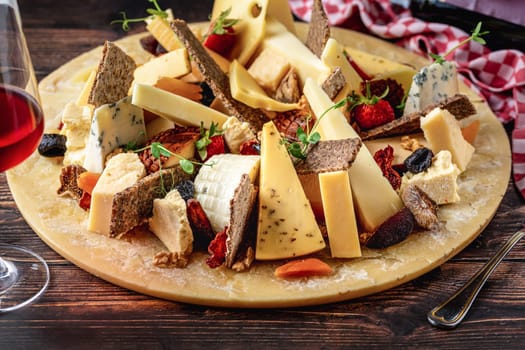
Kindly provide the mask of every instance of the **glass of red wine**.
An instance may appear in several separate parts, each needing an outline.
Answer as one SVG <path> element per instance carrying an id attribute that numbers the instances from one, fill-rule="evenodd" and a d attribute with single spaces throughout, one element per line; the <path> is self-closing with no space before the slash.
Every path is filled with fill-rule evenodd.
<path id="1" fill-rule="evenodd" d="M 16 0 L 0 0 L 0 172 L 10 169 L 23 161 L 35 151 L 41 139 L 44 128 L 44 116 L 40 105 L 37 85 L 21 24 L 20 13 Z M 25 248 L 10 244 L 0 243 L 0 313 L 16 310 L 37 300 L 45 291 L 49 283 L 49 269 L 46 263 L 40 256 Z"/>

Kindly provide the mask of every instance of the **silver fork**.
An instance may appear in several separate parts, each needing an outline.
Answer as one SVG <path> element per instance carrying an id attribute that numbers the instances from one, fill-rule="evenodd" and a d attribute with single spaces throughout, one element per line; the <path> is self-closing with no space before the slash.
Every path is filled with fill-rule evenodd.
<path id="1" fill-rule="evenodd" d="M 474 275 L 466 282 L 467 283 L 448 299 L 430 311 L 427 315 L 427 319 L 433 326 L 450 329 L 456 327 L 465 317 L 482 287 L 493 271 L 508 253 L 525 235 L 525 229 L 521 229 L 510 237 L 507 241 L 487 263 Z"/>

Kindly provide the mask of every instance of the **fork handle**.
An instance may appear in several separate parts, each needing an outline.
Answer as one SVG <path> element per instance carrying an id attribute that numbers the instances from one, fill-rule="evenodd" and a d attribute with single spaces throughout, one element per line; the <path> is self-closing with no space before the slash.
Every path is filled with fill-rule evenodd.
<path id="1" fill-rule="evenodd" d="M 522 229 L 511 236 L 507 241 L 487 263 L 474 275 L 467 281 L 465 285 L 461 288 L 447 300 L 430 311 L 427 315 L 428 321 L 434 326 L 442 328 L 454 328 L 463 320 L 481 289 L 488 278 L 502 260 L 521 238 L 525 237 L 525 230 Z"/>

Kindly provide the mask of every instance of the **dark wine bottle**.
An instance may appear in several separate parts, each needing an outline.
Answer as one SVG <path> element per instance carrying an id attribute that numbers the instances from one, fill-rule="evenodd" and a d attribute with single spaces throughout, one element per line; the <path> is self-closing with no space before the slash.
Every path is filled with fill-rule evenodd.
<path id="1" fill-rule="evenodd" d="M 525 51 L 525 26 L 517 24 L 501 19 L 493 17 L 448 3 L 442 0 L 392 0 L 393 3 L 410 9 L 414 17 L 430 22 L 435 22 L 448 24 L 461 29 L 468 33 L 474 29 L 478 22 L 482 21 L 482 31 L 490 31 L 484 38 L 487 43 L 487 47 L 492 50 L 505 49 L 516 49 L 521 51 Z M 515 10 L 523 10 L 519 8 Z"/>

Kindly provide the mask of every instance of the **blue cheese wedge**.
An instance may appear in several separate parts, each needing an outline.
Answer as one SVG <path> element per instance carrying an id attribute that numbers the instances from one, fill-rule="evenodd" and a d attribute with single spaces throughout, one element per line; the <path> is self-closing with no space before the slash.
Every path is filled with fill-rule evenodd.
<path id="1" fill-rule="evenodd" d="M 98 173 L 102 173 L 107 155 L 120 146 L 124 146 L 131 142 L 137 144 L 141 144 L 145 142 L 146 138 L 146 132 L 142 109 L 131 104 L 131 97 L 127 97 L 115 103 L 103 105 L 95 110 L 86 147 L 85 158 L 83 166 L 87 171 Z"/>
<path id="2" fill-rule="evenodd" d="M 405 115 L 423 110 L 427 107 L 441 102 L 448 98 L 453 96 L 459 92 L 459 88 L 456 67 L 454 63 L 446 61 L 442 63 L 433 63 L 422 68 L 419 72 L 414 75 L 410 89 L 407 96 L 404 112 Z"/>

